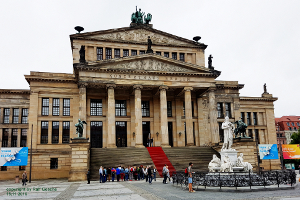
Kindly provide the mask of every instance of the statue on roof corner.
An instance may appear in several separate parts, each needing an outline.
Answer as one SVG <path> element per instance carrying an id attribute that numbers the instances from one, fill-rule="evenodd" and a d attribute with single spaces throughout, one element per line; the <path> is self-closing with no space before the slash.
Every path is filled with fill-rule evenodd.
<path id="1" fill-rule="evenodd" d="M 152 18 L 152 14 L 148 13 L 146 18 L 146 16 L 144 16 L 144 18 L 145 24 L 149 24 L 149 22 L 150 22 Z"/>
<path id="2" fill-rule="evenodd" d="M 79 62 L 82 63 L 86 63 L 85 56 L 85 47 L 86 46 L 82 45 L 79 51 L 80 57 Z"/>
<path id="3" fill-rule="evenodd" d="M 208 68 L 210 69 L 214 68 L 212 66 L 212 58 L 213 58 L 211 54 L 210 55 L 208 58 Z"/>

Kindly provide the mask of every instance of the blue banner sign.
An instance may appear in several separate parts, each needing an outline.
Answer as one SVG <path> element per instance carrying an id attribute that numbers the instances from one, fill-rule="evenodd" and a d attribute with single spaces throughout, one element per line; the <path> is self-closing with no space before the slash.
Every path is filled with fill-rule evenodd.
<path id="1" fill-rule="evenodd" d="M 28 161 L 28 147 L 12 147 L 10 148 L 1 148 L 0 159 L 0 166 L 26 166 Z"/>
<path id="2" fill-rule="evenodd" d="M 260 158 L 261 160 L 272 159 L 279 159 L 278 154 L 277 144 L 259 144 L 259 152 Z"/>

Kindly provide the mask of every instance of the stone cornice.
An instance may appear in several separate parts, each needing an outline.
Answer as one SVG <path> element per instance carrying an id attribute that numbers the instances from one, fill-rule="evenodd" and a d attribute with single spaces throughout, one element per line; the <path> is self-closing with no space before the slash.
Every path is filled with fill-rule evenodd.
<path id="1" fill-rule="evenodd" d="M 270 101 L 274 102 L 275 101 L 279 99 L 275 97 L 270 98 L 256 97 L 240 97 L 240 99 L 239 97 L 240 101 Z"/>
<path id="2" fill-rule="evenodd" d="M 19 89 L 21 90 L 17 89 L 0 89 L 0 94 L 23 94 L 30 95 L 30 90 L 23 90 Z"/>
<path id="3" fill-rule="evenodd" d="M 220 84 L 216 84 L 216 88 L 219 89 L 242 89 L 244 86 L 244 84 L 230 85 Z"/>

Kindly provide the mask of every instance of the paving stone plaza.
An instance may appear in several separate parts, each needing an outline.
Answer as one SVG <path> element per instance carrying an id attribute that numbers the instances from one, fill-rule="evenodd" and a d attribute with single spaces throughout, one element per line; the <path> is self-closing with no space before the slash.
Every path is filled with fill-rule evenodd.
<path id="1" fill-rule="evenodd" d="M 171 183 L 166 184 L 162 184 L 162 179 L 158 179 L 150 185 L 144 181 L 114 182 L 99 183 L 98 181 L 91 181 L 91 185 L 84 181 L 78 182 L 69 182 L 65 179 L 55 180 L 43 180 L 33 181 L 25 187 L 22 187 L 21 183 L 14 183 L 14 181 L 0 181 L 0 200 L 11 199 L 24 199 L 37 200 L 41 199 L 46 200 L 77 200 L 81 199 L 88 200 L 98 200 L 103 199 L 108 200 L 112 199 L 129 200 L 142 200 L 146 199 L 150 200 L 163 199 L 171 200 L 188 199 L 272 199 L 293 200 L 300 199 L 300 195 L 299 174 L 297 176 L 297 185 L 292 189 L 288 186 L 280 186 L 280 190 L 275 186 L 265 188 L 261 187 L 252 187 L 252 191 L 248 188 L 223 188 L 220 191 L 219 188 L 207 188 L 205 191 L 204 188 L 200 188 L 194 193 L 189 193 L 187 188 L 176 186 Z"/>

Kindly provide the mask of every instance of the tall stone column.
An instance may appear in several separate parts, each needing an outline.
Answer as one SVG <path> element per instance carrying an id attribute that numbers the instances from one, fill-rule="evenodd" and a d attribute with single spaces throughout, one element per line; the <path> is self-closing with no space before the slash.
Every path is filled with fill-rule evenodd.
<path id="1" fill-rule="evenodd" d="M 217 114 L 215 98 L 215 91 L 214 89 L 210 89 L 209 94 L 209 113 L 210 119 L 209 119 L 211 131 L 211 142 L 214 143 L 218 143 L 220 141 L 219 136 L 219 132 L 217 120 Z"/>
<path id="2" fill-rule="evenodd" d="M 108 103 L 107 122 L 107 136 L 108 134 L 107 143 L 107 147 L 110 148 L 115 148 L 116 146 L 116 141 L 115 122 L 115 100 L 114 91 L 115 85 L 113 84 L 108 84 L 107 87 L 108 99 Z"/>
<path id="3" fill-rule="evenodd" d="M 81 120 L 82 121 L 86 121 L 86 88 L 87 84 L 85 83 L 83 83 L 79 85 L 79 117 Z M 83 129 L 83 133 L 82 137 L 86 137 L 86 128 Z"/>
<path id="4" fill-rule="evenodd" d="M 194 146 L 193 126 L 192 115 L 191 95 L 191 91 L 194 89 L 191 87 L 186 87 L 184 88 L 185 92 L 185 114 L 186 124 L 187 146 Z"/>
<path id="5" fill-rule="evenodd" d="M 144 88 L 140 85 L 134 85 L 133 87 L 135 91 L 135 99 L 134 103 L 135 107 L 135 134 L 136 140 L 135 147 L 140 147 L 140 148 L 144 147 L 143 144 L 142 124 L 142 119 L 141 102 L 141 89 Z"/>
<path id="6" fill-rule="evenodd" d="M 160 93 L 160 110 L 161 116 L 160 120 L 161 124 L 161 135 L 162 141 L 161 146 L 164 147 L 170 147 L 169 142 L 168 133 L 168 129 L 167 112 L 167 103 L 166 90 L 169 88 L 166 86 L 161 86 L 159 87 Z"/>

